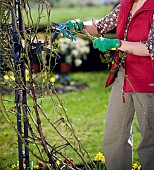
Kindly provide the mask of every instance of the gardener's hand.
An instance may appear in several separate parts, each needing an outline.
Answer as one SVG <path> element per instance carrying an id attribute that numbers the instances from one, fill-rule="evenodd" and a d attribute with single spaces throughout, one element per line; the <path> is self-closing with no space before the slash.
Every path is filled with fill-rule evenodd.
<path id="1" fill-rule="evenodd" d="M 78 19 L 73 19 L 75 20 L 69 20 L 66 24 L 69 30 L 71 30 L 82 31 L 84 28 L 83 22 Z"/>
<path id="2" fill-rule="evenodd" d="M 97 39 L 93 40 L 93 46 L 96 50 L 96 48 L 103 52 L 107 51 L 108 50 L 115 49 L 116 47 L 116 49 L 120 47 L 121 45 L 121 41 L 117 39 L 110 39 L 101 37 L 99 38 L 95 38 Z"/>

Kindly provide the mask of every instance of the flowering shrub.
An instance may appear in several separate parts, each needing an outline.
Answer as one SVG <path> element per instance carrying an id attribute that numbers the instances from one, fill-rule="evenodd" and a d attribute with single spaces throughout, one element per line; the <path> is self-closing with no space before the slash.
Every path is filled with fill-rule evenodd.
<path id="1" fill-rule="evenodd" d="M 95 170 L 105 170 L 106 169 L 105 166 L 105 159 L 104 155 L 100 152 L 97 154 L 96 155 L 94 159 L 97 167 L 97 169 Z M 132 170 L 141 170 L 141 165 L 137 163 L 134 163 L 132 166 Z"/>
<path id="2" fill-rule="evenodd" d="M 45 94 L 47 90 L 47 84 L 54 85 L 56 92 L 59 94 L 75 91 L 79 91 L 88 88 L 88 85 L 85 83 L 78 80 L 72 79 L 71 76 L 66 75 L 54 74 L 45 72 L 41 72 L 34 75 L 33 76 L 34 81 L 33 86 L 36 91 L 37 94 L 39 94 L 43 91 Z M 15 78 L 13 72 L 8 71 L 10 72 L 8 72 L 7 71 L 3 77 L 2 81 L 0 81 L 0 93 L 4 94 L 3 95 L 12 93 L 13 91 L 14 90 L 10 88 L 15 86 Z M 27 83 L 27 87 L 29 87 L 29 71 L 27 70 L 25 70 L 25 79 Z M 41 87 L 44 86 L 44 88 Z"/>
<path id="3" fill-rule="evenodd" d="M 89 41 L 85 40 L 81 38 L 77 38 L 77 41 L 73 41 L 73 42 L 71 41 L 67 38 L 60 38 L 59 40 L 60 46 L 58 52 L 60 54 L 64 56 L 65 56 L 65 61 L 66 63 L 70 63 L 71 64 L 74 60 L 75 66 L 80 66 L 82 64 L 82 60 L 86 60 L 87 59 L 87 55 L 90 51 L 90 49 L 88 45 L 89 45 Z"/>
<path id="4" fill-rule="evenodd" d="M 104 155 L 100 152 L 97 154 L 96 155 L 94 159 L 96 164 L 97 169 L 95 170 L 105 170 L 106 169 L 105 166 L 105 159 Z"/>
<path id="5" fill-rule="evenodd" d="M 12 167 L 8 167 L 4 170 L 19 170 L 19 161 L 16 161 L 18 162 L 12 165 L 10 166 Z M 35 165 L 37 164 L 33 165 L 34 166 L 30 168 L 33 170 L 37 170 L 40 169 L 39 165 Z M 26 164 L 23 163 L 23 168 L 26 169 Z"/>
<path id="6" fill-rule="evenodd" d="M 141 165 L 137 164 L 139 163 L 134 163 L 132 167 L 132 170 L 141 170 Z"/>
<path id="7" fill-rule="evenodd" d="M 100 151 L 94 158 L 95 163 L 96 167 L 95 170 L 106 170 L 105 162 L 105 158 L 103 154 Z M 33 160 L 31 163 L 30 161 L 30 169 L 33 170 L 54 170 L 54 168 L 50 165 L 52 164 L 45 164 L 42 162 L 38 162 L 34 164 Z M 63 170 L 68 168 L 68 165 L 71 166 L 71 163 L 74 163 L 74 159 L 72 158 L 68 158 L 68 160 L 66 159 L 64 159 L 63 163 L 61 160 L 57 160 L 56 163 L 58 167 L 59 170 Z M 12 166 L 5 169 L 6 170 L 19 170 L 19 162 L 18 160 L 15 164 L 11 165 Z M 132 166 L 132 170 L 141 170 L 141 165 L 137 163 L 134 163 Z M 24 170 L 26 167 L 25 161 L 24 160 L 23 164 Z"/>

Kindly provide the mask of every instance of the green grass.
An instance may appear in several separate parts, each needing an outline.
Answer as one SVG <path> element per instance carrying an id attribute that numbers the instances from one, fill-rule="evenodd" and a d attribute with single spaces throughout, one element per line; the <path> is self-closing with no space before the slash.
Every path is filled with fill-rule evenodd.
<path id="1" fill-rule="evenodd" d="M 70 74 L 71 79 L 78 80 L 81 82 L 87 83 L 90 87 L 82 91 L 68 93 L 59 95 L 63 102 L 64 106 L 67 110 L 67 114 L 74 128 L 77 135 L 82 143 L 90 154 L 93 159 L 98 152 L 102 152 L 102 142 L 104 134 L 104 124 L 106 111 L 110 92 L 110 88 L 105 89 L 104 87 L 105 81 L 107 77 L 107 72 L 90 72 L 86 73 L 74 73 Z M 7 166 L 13 164 L 17 161 L 17 137 L 14 131 L 11 129 L 9 124 L 1 114 L 0 117 L 0 128 L 1 132 L 0 139 L 0 149 L 1 153 L 0 158 L 0 170 Z M 54 131 L 42 116 L 42 122 L 43 130 L 47 140 L 52 144 L 59 143 L 63 143 L 57 135 L 55 135 Z M 136 150 L 137 146 L 139 142 L 140 135 L 138 131 L 138 127 L 136 119 L 134 121 L 133 133 L 134 135 L 134 162 L 138 161 L 138 158 Z M 53 109 L 50 104 L 50 98 L 51 97 L 47 96 L 41 100 L 43 109 L 49 117 L 53 117 Z M 73 156 L 72 149 L 66 152 L 68 156 L 74 157 L 76 163 L 79 161 L 77 157 Z M 10 96 L 4 96 L 5 99 L 14 100 L 14 96 L 8 95 Z M 13 104 L 8 104 L 8 109 L 15 105 Z M 32 104 L 30 100 L 27 101 L 30 105 Z M 36 161 L 33 156 L 30 159 Z M 16 118 L 13 115 L 10 116 L 14 119 Z M 71 134 L 67 134 L 68 136 Z M 63 131 L 63 129 L 60 130 Z"/>
<path id="2" fill-rule="evenodd" d="M 60 23 L 64 23 L 69 20 L 78 18 L 84 21 L 85 20 L 91 20 L 92 18 L 95 19 L 99 19 L 103 17 L 111 11 L 112 7 L 113 6 L 98 6 L 96 7 L 84 7 L 66 8 L 52 8 L 51 13 L 50 21 L 53 22 Z M 46 25 L 48 21 L 47 13 L 44 9 L 41 15 L 41 20 L 40 25 Z M 35 23 L 38 17 L 38 11 L 36 7 L 31 9 L 32 19 L 33 17 L 34 21 Z"/>

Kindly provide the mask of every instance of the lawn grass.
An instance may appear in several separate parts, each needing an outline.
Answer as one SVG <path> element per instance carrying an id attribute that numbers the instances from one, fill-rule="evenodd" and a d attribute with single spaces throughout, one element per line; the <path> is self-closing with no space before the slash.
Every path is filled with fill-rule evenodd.
<path id="1" fill-rule="evenodd" d="M 85 7 L 87 6 L 82 7 L 66 8 L 52 8 L 51 13 L 50 21 L 53 22 L 60 23 L 64 23 L 69 20 L 78 18 L 84 21 L 85 20 L 91 20 L 92 18 L 95 19 L 99 19 L 103 17 L 110 12 L 113 7 L 111 6 L 105 6 L 101 5 L 103 6 Z M 48 19 L 47 15 L 46 10 L 43 10 L 43 11 L 41 15 L 41 20 L 39 26 L 46 25 L 48 21 Z M 37 20 L 38 16 L 38 12 L 37 7 L 33 8 L 32 7 L 31 10 L 32 17 L 35 23 Z"/>
<path id="2" fill-rule="evenodd" d="M 68 93 L 59 95 L 63 102 L 64 106 L 67 110 L 67 114 L 75 130 L 75 131 L 81 142 L 85 147 L 88 152 L 93 159 L 98 152 L 102 152 L 102 141 L 104 134 L 104 127 L 105 115 L 107 107 L 110 92 L 110 88 L 105 89 L 104 87 L 105 81 L 107 77 L 107 72 L 92 72 L 84 73 L 80 72 L 78 73 L 74 73 L 70 74 L 71 79 L 86 83 L 90 86 L 88 88 L 82 91 Z M 0 158 L 0 170 L 7 166 L 13 164 L 17 161 L 17 137 L 13 130 L 10 127 L 10 126 L 2 115 L 0 115 L 0 128 L 1 132 L 0 141 L 0 149 L 1 153 Z M 62 142 L 57 135 L 55 135 L 54 131 L 45 120 L 42 116 L 43 130 L 46 136 L 47 140 L 53 143 L 60 143 Z M 138 131 L 138 126 L 135 118 L 133 127 L 134 141 L 134 162 L 138 161 L 138 158 L 136 150 L 137 146 L 139 142 L 140 135 Z M 51 97 L 47 96 L 41 100 L 43 109 L 49 117 L 52 115 L 52 109 L 50 103 L 50 98 Z M 67 155 L 74 158 L 76 164 L 79 162 L 78 157 L 73 157 L 73 154 L 72 150 L 67 151 Z M 14 96 L 8 95 L 10 96 L 4 96 L 5 99 L 14 100 Z M 13 103 L 7 106 L 9 108 L 13 107 Z M 30 158 L 34 161 L 37 161 L 32 157 Z M 29 99 L 28 102 L 31 106 L 31 102 Z M 13 117 L 15 116 L 11 115 L 12 119 Z"/>

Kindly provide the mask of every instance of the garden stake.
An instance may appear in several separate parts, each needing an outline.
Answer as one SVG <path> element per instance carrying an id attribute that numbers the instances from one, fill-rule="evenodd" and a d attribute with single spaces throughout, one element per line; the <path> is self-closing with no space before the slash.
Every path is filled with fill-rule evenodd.
<path id="1" fill-rule="evenodd" d="M 26 146 L 24 151 L 23 149 L 23 144 L 22 140 L 20 136 L 21 135 L 24 134 L 24 139 L 27 146 L 28 144 L 28 140 L 27 142 L 28 134 L 27 117 L 27 113 L 26 109 L 27 101 L 26 94 L 27 96 L 26 88 L 23 87 L 24 88 L 20 90 L 20 88 L 16 87 L 17 88 L 15 91 L 15 99 L 17 115 L 17 128 L 20 135 L 19 134 L 18 137 L 18 150 L 19 164 L 19 168 L 20 170 L 24 170 L 23 164 L 23 160 L 25 157 L 26 161 L 26 169 L 30 168 L 29 167 L 29 151 L 27 147 Z M 15 73 L 16 73 L 15 78 L 16 86 L 18 86 L 19 81 L 18 79 L 18 75 L 20 71 L 21 70 L 24 86 L 26 87 L 25 74 L 25 70 L 24 59 L 21 59 L 21 48 L 22 46 L 20 42 L 19 44 L 19 35 L 17 32 L 16 26 L 18 26 L 21 36 L 23 36 L 23 29 L 21 11 L 21 5 L 22 1 L 16 0 L 11 3 L 13 3 L 12 14 L 12 37 L 13 41 L 12 48 L 12 58 L 14 62 Z M 25 115 L 23 115 L 24 119 L 24 129 L 23 127 L 24 132 L 22 132 L 21 109 L 19 102 L 21 99 L 22 101 L 24 112 Z M 16 15 L 18 15 L 18 18 L 16 18 Z M 23 93 L 20 95 L 21 91 Z M 18 22 L 18 23 L 16 22 L 17 20 Z"/>

